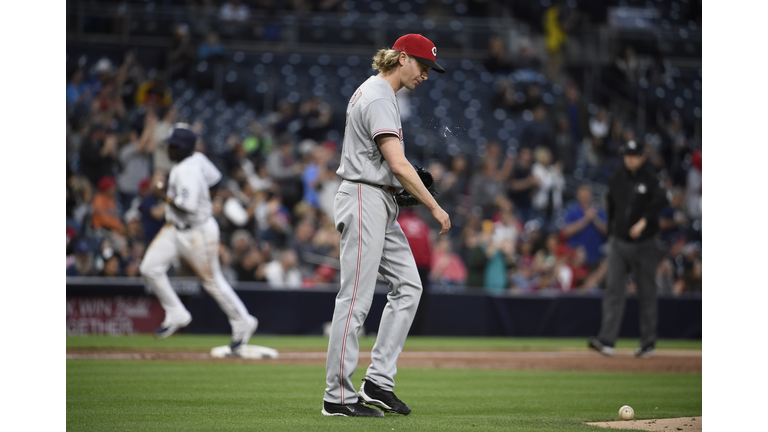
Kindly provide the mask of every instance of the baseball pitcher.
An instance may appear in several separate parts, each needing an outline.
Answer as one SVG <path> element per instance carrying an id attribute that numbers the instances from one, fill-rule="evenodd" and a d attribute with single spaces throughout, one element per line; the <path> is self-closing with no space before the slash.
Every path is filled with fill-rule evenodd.
<path id="1" fill-rule="evenodd" d="M 399 210 L 398 202 L 405 205 L 425 204 L 442 227 L 440 235 L 450 230 L 450 218 L 434 199 L 434 181 L 428 173 L 420 175 L 405 157 L 399 109 L 395 94 L 403 87 L 413 90 L 428 77 L 429 69 L 444 73 L 444 69 L 435 62 L 436 48 L 432 42 L 419 34 L 408 34 L 398 39 L 391 49 L 382 49 L 374 56 L 372 68 L 380 73 L 371 77 L 356 90 L 348 103 L 341 159 L 337 173 L 343 180 L 335 197 L 334 212 L 335 225 L 341 234 L 341 287 L 336 299 L 326 363 L 326 384 L 322 414 L 331 416 L 383 417 L 384 413 L 364 405 L 369 404 L 391 413 L 410 414 L 410 408 L 396 397 L 393 391 L 397 362 L 416 312 L 422 289 L 416 265 L 407 240 L 397 220 Z M 389 283 L 388 301 L 383 312 L 372 354 L 372 361 L 359 392 L 355 390 L 351 378 L 358 363 L 358 332 L 364 322 L 372 302 L 378 271 Z"/>
<path id="2" fill-rule="evenodd" d="M 245 346 L 258 326 L 258 320 L 249 314 L 245 306 L 225 279 L 220 267 L 218 252 L 220 234 L 219 227 L 212 215 L 213 208 L 209 189 L 221 180 L 222 174 L 205 155 L 193 151 L 198 136 L 185 124 L 176 124 L 168 140 L 168 156 L 175 163 L 169 175 L 165 217 L 167 222 L 148 247 L 140 267 L 140 271 L 158 298 L 165 311 L 165 319 L 156 332 L 157 338 L 165 338 L 191 323 L 192 317 L 172 288 L 166 273 L 172 260 L 177 257 L 185 259 L 201 280 L 203 287 L 216 301 L 227 316 L 232 329 L 231 354 L 236 357 L 241 346 Z"/>

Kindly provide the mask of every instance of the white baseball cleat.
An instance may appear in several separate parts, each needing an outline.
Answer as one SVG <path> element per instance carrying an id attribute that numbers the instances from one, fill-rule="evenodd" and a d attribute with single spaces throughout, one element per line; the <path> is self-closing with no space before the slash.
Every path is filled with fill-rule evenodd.
<path id="1" fill-rule="evenodd" d="M 237 325 L 233 329 L 233 337 L 230 346 L 232 353 L 236 355 L 240 347 L 247 345 L 250 338 L 258 327 L 258 319 L 250 315 L 248 315 L 247 319 Z"/>
<path id="2" fill-rule="evenodd" d="M 155 336 L 159 339 L 167 338 L 173 334 L 180 329 L 186 327 L 192 321 L 192 317 L 189 313 L 186 318 L 179 321 L 174 322 L 168 321 L 164 321 L 158 329 L 156 329 Z"/>

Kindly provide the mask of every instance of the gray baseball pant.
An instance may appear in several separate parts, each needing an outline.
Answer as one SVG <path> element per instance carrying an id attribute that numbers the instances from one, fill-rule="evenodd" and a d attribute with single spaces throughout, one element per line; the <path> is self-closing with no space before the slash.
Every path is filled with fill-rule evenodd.
<path id="1" fill-rule="evenodd" d="M 624 312 L 627 281 L 630 274 L 636 286 L 640 317 L 641 346 L 654 345 L 657 337 L 658 308 L 657 297 L 657 287 L 655 277 L 660 256 L 660 252 L 654 239 L 650 239 L 635 243 L 616 238 L 611 240 L 607 264 L 606 288 L 603 294 L 602 303 L 602 321 L 598 339 L 609 345 L 614 346 L 619 334 Z"/>
<path id="2" fill-rule="evenodd" d="M 341 235 L 340 289 L 336 299 L 327 355 L 325 401 L 338 404 L 353 404 L 359 399 L 351 378 L 358 364 L 359 348 L 357 335 L 366 318 L 372 302 L 378 271 L 389 284 L 388 301 L 383 312 L 375 345 L 372 351 L 372 362 L 365 377 L 381 388 L 391 391 L 395 384 L 394 377 L 397 372 L 396 362 L 401 352 L 417 309 L 422 290 L 419 276 L 409 244 L 397 220 L 399 209 L 392 195 L 381 188 L 365 184 L 343 181 L 336 195 L 334 209 L 336 226 Z"/>

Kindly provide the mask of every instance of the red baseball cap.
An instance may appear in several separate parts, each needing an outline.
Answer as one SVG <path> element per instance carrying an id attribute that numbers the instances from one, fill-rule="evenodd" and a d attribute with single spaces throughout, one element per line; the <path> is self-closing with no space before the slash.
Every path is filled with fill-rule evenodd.
<path id="1" fill-rule="evenodd" d="M 421 63 L 430 67 L 437 72 L 444 73 L 446 70 L 436 63 L 437 48 L 429 39 L 419 34 L 406 34 L 398 39 L 395 43 L 392 49 L 404 52 L 414 57 Z"/>

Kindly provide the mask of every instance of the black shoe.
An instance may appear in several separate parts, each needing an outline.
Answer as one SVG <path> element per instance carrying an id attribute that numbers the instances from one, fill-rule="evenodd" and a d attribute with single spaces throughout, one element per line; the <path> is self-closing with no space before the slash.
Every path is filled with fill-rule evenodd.
<path id="1" fill-rule="evenodd" d="M 359 401 L 353 404 L 349 404 L 345 405 L 341 404 L 336 404 L 325 401 L 323 401 L 323 405 L 322 414 L 326 416 L 366 417 L 384 417 L 384 413 L 380 411 L 362 405 Z"/>
<path id="2" fill-rule="evenodd" d="M 655 346 L 653 345 L 648 345 L 643 347 L 644 346 L 638 347 L 635 351 L 635 355 L 638 357 L 647 358 L 652 357 L 655 353 Z"/>
<path id="3" fill-rule="evenodd" d="M 363 379 L 364 383 L 362 385 L 358 394 L 363 399 L 363 403 L 376 406 L 387 412 L 406 415 L 410 414 L 411 410 L 407 405 L 397 398 L 393 392 L 385 391 L 370 381 Z"/>
<path id="4" fill-rule="evenodd" d="M 593 349 L 602 354 L 606 356 L 612 356 L 614 353 L 614 347 L 603 343 L 596 337 L 591 337 L 588 342 L 588 347 Z"/>

